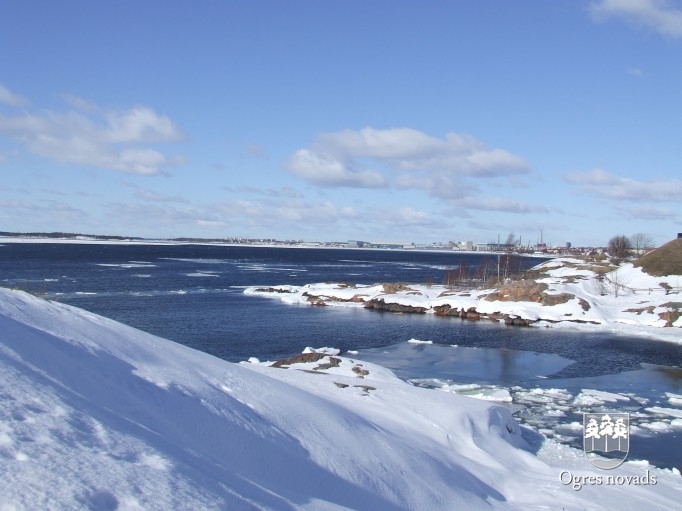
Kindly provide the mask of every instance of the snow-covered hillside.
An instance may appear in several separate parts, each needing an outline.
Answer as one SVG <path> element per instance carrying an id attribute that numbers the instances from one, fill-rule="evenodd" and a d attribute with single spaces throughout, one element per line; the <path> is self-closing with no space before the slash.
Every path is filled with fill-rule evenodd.
<path id="1" fill-rule="evenodd" d="M 605 273 L 595 271 L 595 264 L 573 258 L 557 258 L 537 266 L 524 281 L 509 283 L 495 289 L 457 291 L 434 285 L 412 284 L 401 286 L 379 284 L 370 286 L 329 283 L 321 283 L 296 286 L 252 287 L 245 289 L 245 293 L 274 297 L 286 303 L 375 308 L 405 312 L 439 313 L 446 315 L 468 315 L 469 319 L 483 317 L 500 320 L 521 319 L 538 326 L 608 329 L 636 335 L 650 335 L 675 342 L 682 342 L 682 336 L 679 329 L 682 325 L 682 276 L 653 277 L 628 262 Z"/>
<path id="2" fill-rule="evenodd" d="M 440 510 L 455 509 L 678 509 L 682 482 L 679 472 L 658 470 L 645 463 L 627 462 L 612 473 L 621 478 L 607 485 L 605 472 L 590 466 L 582 452 L 544 440 L 528 431 L 523 434 L 506 408 L 449 393 L 413 387 L 380 367 L 337 356 L 275 368 L 256 363 L 233 364 L 69 306 L 50 302 L 16 291 L 0 289 L 0 510 L 71 509 L 125 510 L 272 509 Z"/>

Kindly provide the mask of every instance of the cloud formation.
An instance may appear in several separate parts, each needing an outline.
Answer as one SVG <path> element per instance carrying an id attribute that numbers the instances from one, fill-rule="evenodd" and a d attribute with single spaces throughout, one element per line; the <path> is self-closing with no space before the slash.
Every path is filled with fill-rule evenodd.
<path id="1" fill-rule="evenodd" d="M 261 196 L 275 198 L 296 199 L 303 198 L 302 193 L 289 186 L 284 186 L 279 188 L 267 187 L 258 187 L 250 186 L 232 187 L 226 186 L 222 188 L 231 193 L 238 193 L 243 194 L 243 193 L 259 195 Z"/>
<path id="2" fill-rule="evenodd" d="M 32 153 L 61 163 L 100 168 L 141 175 L 156 175 L 162 173 L 164 167 L 177 164 L 181 159 L 168 157 L 151 144 L 174 142 L 182 138 L 181 130 L 167 117 L 156 113 L 148 107 L 138 106 L 125 110 L 112 110 L 101 112 L 92 108 L 89 112 L 71 110 L 66 112 L 46 111 L 27 112 L 17 115 L 0 115 L 0 133 L 20 142 Z"/>
<path id="3" fill-rule="evenodd" d="M 665 220 L 673 222 L 678 222 L 680 218 L 680 214 L 671 209 L 644 205 L 646 206 L 628 207 L 620 207 L 616 209 L 622 217 L 635 220 Z"/>
<path id="4" fill-rule="evenodd" d="M 645 202 L 650 201 L 679 202 L 682 195 L 682 181 L 673 179 L 667 180 L 656 180 L 645 182 L 618 176 L 600 169 L 594 169 L 586 172 L 574 172 L 564 176 L 564 181 L 574 185 L 583 191 L 604 198 L 622 201 Z"/>
<path id="5" fill-rule="evenodd" d="M 499 212 L 521 214 L 544 214 L 549 213 L 549 209 L 543 206 L 533 206 L 519 201 L 496 197 L 489 197 L 485 198 L 467 198 L 454 200 L 449 203 L 456 208 L 464 208 L 468 210 L 494 211 Z"/>
<path id="6" fill-rule="evenodd" d="M 668 0 L 600 0 L 590 4 L 590 11 L 595 19 L 600 20 L 611 17 L 619 17 L 629 21 L 646 27 L 664 35 L 677 38 L 682 36 L 682 10 L 675 8 Z"/>
<path id="7" fill-rule="evenodd" d="M 376 188 L 385 187 L 387 183 L 385 178 L 378 172 L 369 170 L 358 170 L 346 162 L 330 153 L 305 149 L 299 149 L 288 161 L 287 168 L 290 172 L 314 184 L 325 186 L 339 186 L 365 188 Z"/>
<path id="8" fill-rule="evenodd" d="M 20 108 L 27 107 L 29 104 L 28 100 L 19 95 L 15 94 L 2 84 L 0 82 L 0 102 L 16 108 Z"/>
<path id="9" fill-rule="evenodd" d="M 461 197 L 463 189 L 470 189 L 471 185 L 464 182 L 465 178 L 496 178 L 528 173 L 529 164 L 522 158 L 502 149 L 488 148 L 479 140 L 469 135 L 449 133 L 441 139 L 410 128 L 378 129 L 368 127 L 358 131 L 350 130 L 320 134 L 309 148 L 299 149 L 287 163 L 288 171 L 317 185 L 374 188 L 392 185 L 399 188 L 423 189 L 434 197 Z"/>

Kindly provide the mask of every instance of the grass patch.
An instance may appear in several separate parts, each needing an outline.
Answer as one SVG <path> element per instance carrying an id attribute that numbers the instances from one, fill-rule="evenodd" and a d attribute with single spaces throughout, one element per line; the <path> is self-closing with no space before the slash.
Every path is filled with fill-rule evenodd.
<path id="1" fill-rule="evenodd" d="M 682 239 L 675 239 L 648 253 L 636 260 L 633 264 L 637 267 L 641 267 L 645 272 L 655 276 L 682 275 Z"/>

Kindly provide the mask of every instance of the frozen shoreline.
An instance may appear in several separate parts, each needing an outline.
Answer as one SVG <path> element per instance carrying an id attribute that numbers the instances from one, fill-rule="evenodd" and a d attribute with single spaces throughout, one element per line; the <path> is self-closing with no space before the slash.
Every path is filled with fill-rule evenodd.
<path id="1" fill-rule="evenodd" d="M 462 317 L 467 317 L 467 311 L 488 318 L 519 318 L 535 327 L 566 328 L 609 332 L 677 343 L 682 343 L 682 318 L 679 314 L 682 303 L 676 301 L 682 281 L 682 276 L 653 277 L 627 262 L 606 275 L 612 279 L 607 285 L 597 279 L 597 274 L 583 261 L 571 258 L 559 258 L 540 264 L 534 268 L 541 273 L 534 283 L 545 288 L 540 297 L 550 302 L 553 297 L 558 297 L 556 305 L 545 305 L 539 301 L 519 300 L 513 301 L 503 295 L 505 288 L 464 291 L 453 291 L 443 286 L 416 284 L 404 285 L 396 291 L 381 285 L 354 285 L 335 283 L 318 283 L 301 286 L 279 285 L 267 287 L 246 287 L 244 294 L 273 297 L 287 304 L 310 304 L 320 306 L 351 307 L 366 307 L 378 303 L 398 306 L 385 308 L 393 311 L 438 314 L 443 310 L 453 311 Z M 668 294 L 662 283 L 673 289 L 674 293 Z M 617 294 L 613 282 L 620 282 Z"/>

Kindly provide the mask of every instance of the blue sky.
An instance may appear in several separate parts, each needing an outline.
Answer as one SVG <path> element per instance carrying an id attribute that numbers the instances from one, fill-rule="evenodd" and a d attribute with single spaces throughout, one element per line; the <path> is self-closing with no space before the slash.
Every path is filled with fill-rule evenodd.
<path id="1" fill-rule="evenodd" d="M 262 237 L 282 239 L 429 242 L 470 240 L 485 243 L 514 234 L 524 242 L 543 240 L 554 245 L 605 245 L 612 235 L 644 232 L 660 245 L 682 231 L 682 0 L 458 1 L 423 0 L 157 1 L 140 0 L 119 2 L 4 0 L 0 5 L 0 231 L 61 231 L 153 237 Z"/>

